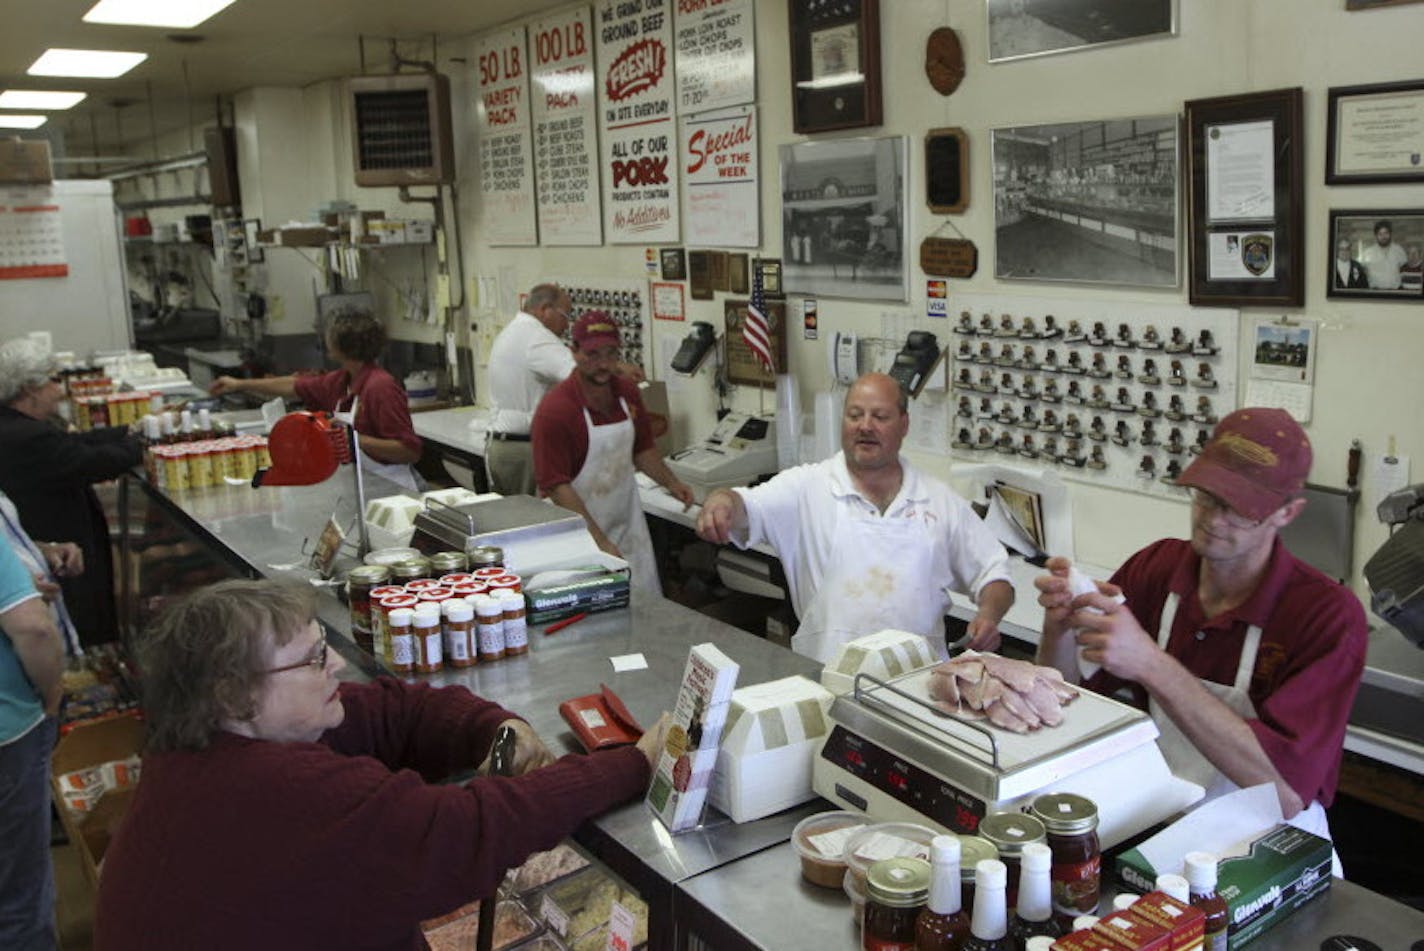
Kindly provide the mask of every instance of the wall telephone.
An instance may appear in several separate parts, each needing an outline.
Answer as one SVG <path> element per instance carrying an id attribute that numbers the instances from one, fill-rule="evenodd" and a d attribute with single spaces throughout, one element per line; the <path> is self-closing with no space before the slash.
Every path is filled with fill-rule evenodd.
<path id="1" fill-rule="evenodd" d="M 686 374 L 694 373 L 703 360 L 716 344 L 716 331 L 710 323 L 698 321 L 692 324 L 691 331 L 681 344 L 671 363 L 672 370 Z"/>
<path id="2" fill-rule="evenodd" d="M 906 342 L 895 358 L 888 373 L 912 396 L 916 396 L 922 388 L 928 373 L 936 364 L 940 356 L 940 349 L 934 334 L 926 331 L 911 331 L 908 335 Z"/>
<path id="3" fill-rule="evenodd" d="M 856 334 L 838 331 L 832 343 L 830 353 L 832 377 L 837 384 L 851 385 L 859 375 L 858 342 Z"/>

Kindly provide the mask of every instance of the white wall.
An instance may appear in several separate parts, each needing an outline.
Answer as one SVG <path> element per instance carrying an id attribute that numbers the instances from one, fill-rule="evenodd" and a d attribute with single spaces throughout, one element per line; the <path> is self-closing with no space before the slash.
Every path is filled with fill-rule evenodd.
<path id="1" fill-rule="evenodd" d="M 1317 452 L 1312 481 L 1342 486 L 1348 445 L 1358 437 L 1368 453 L 1381 453 L 1392 436 L 1400 454 L 1424 459 L 1424 429 L 1404 423 L 1424 401 L 1424 342 L 1418 305 L 1327 300 L 1323 293 L 1330 207 L 1424 207 L 1424 186 L 1323 186 L 1326 89 L 1333 86 L 1419 78 L 1424 4 L 1347 13 L 1342 0 L 1182 0 L 1177 37 L 993 65 L 988 64 L 983 0 L 886 0 L 880 5 L 885 115 L 883 127 L 816 137 L 901 134 L 911 137 L 910 253 L 945 221 L 923 208 L 922 135 L 930 128 L 953 125 L 966 129 L 970 139 L 970 206 L 951 221 L 979 246 L 980 270 L 972 280 L 951 283 L 951 314 L 956 292 L 1002 293 L 1059 300 L 1186 302 L 1185 288 L 1162 292 L 1003 282 L 993 279 L 994 248 L 989 129 L 1001 126 L 1182 112 L 1185 100 L 1300 85 L 1305 89 L 1306 305 L 1290 313 L 1322 320 L 1313 420 L 1307 427 Z M 471 284 L 477 275 L 501 276 L 506 299 L 545 278 L 589 276 L 644 278 L 643 247 L 492 248 L 477 233 L 479 187 L 471 69 L 443 55 L 440 66 L 453 80 L 468 322 L 477 346 L 510 316 L 493 301 L 475 301 Z M 344 198 L 394 214 L 419 214 L 396 201 L 394 189 L 357 189 L 352 182 L 348 119 L 338 85 L 324 82 L 271 105 L 278 127 L 260 129 L 264 205 L 299 217 L 327 198 Z M 786 0 L 758 0 L 756 17 L 759 124 L 761 143 L 763 256 L 781 257 L 777 146 L 799 139 L 791 130 Z M 1084 561 L 1113 565 L 1151 538 L 1186 532 L 1184 504 L 1074 484 L 1077 554 Z M 829 383 L 824 347 L 838 328 L 876 335 L 885 309 L 924 314 L 924 276 L 912 265 L 910 302 L 905 306 L 820 299 L 820 342 L 804 341 L 793 326 L 788 359 L 806 409 Z M 966 53 L 967 77 L 951 98 L 939 97 L 923 78 L 923 45 L 931 29 L 947 25 L 957 30 Z M 715 401 L 704 377 L 673 399 L 680 430 L 696 435 L 710 428 Z M 1386 537 L 1370 511 L 1360 513 L 1356 541 L 1358 564 Z M 714 302 L 687 301 L 688 317 L 722 326 L 721 296 Z M 394 336 L 437 340 L 429 327 L 391 322 Z M 922 456 L 916 460 L 937 475 L 953 477 L 948 459 Z M 756 407 L 758 393 L 741 389 L 731 399 L 736 407 Z M 453 51 L 473 64 L 473 39 Z M 289 182 L 264 184 L 276 168 Z M 948 337 L 944 322 L 921 324 Z M 253 94 L 259 108 L 269 98 Z"/>

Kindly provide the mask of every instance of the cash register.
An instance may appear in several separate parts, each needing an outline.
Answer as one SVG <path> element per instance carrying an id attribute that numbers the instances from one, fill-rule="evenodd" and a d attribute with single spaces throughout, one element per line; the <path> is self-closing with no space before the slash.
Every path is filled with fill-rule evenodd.
<path id="1" fill-rule="evenodd" d="M 756 477 L 778 471 L 776 433 L 773 416 L 731 412 L 720 421 L 711 434 L 697 444 L 673 454 L 667 460 L 667 465 L 677 477 L 690 486 L 700 503 L 713 489 L 750 484 Z"/>

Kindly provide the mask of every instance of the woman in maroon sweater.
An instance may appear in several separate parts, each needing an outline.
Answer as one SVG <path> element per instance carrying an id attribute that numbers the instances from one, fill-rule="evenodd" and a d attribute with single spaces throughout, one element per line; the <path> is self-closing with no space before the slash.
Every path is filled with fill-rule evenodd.
<path id="1" fill-rule="evenodd" d="M 131 808 L 105 857 L 96 911 L 95 946 L 100 951 L 179 949 L 419 949 L 427 947 L 417 924 L 493 892 L 507 870 L 570 834 L 582 821 L 643 792 L 666 729 L 666 717 L 636 747 L 554 760 L 532 729 L 507 711 L 458 687 L 438 688 L 383 678 L 367 685 L 337 682 L 344 663 L 328 646 L 314 615 L 311 591 L 269 582 L 227 581 L 202 590 L 172 607 L 137 647 L 149 733 L 142 778 Z M 481 777 L 463 785 L 436 785 L 437 780 L 485 761 L 498 726 L 508 723 L 516 729 L 515 777 Z"/>

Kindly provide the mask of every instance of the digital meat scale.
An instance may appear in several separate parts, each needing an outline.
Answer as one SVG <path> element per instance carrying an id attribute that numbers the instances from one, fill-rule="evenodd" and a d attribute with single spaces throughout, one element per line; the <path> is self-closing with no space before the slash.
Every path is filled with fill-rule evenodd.
<path id="1" fill-rule="evenodd" d="M 1099 810 L 1098 836 L 1106 849 L 1184 810 L 1204 796 L 1201 786 L 1173 777 L 1157 746 L 1158 729 L 1146 712 L 1086 690 L 1064 707 L 1062 724 L 1018 735 L 981 719 L 943 713 L 928 700 L 932 666 L 888 680 L 857 674 L 853 690 L 836 698 L 829 713 L 833 726 L 816 754 L 812 784 L 819 795 L 881 821 L 910 821 L 961 834 L 974 833 L 984 815 L 1026 809 L 1040 793 L 1071 792 L 1094 800 Z"/>

